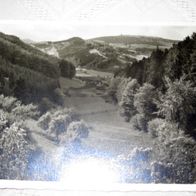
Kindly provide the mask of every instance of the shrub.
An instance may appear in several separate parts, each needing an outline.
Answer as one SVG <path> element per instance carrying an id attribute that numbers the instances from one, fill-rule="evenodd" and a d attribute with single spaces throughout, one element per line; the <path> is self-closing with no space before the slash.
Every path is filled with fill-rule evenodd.
<path id="1" fill-rule="evenodd" d="M 37 119 L 39 115 L 39 114 L 37 106 L 36 106 L 32 104 L 25 105 L 21 104 L 22 105 L 19 105 L 12 110 L 12 114 L 17 118 L 20 120 L 25 120 L 29 118 Z"/>
<path id="2" fill-rule="evenodd" d="M 63 105 L 64 103 L 64 95 L 60 88 L 56 88 L 54 91 L 54 102 L 58 104 L 59 105 Z"/>
<path id="3" fill-rule="evenodd" d="M 145 84 L 141 87 L 139 89 L 135 95 L 134 98 L 134 105 L 136 109 L 139 113 L 144 115 L 147 120 L 151 119 L 153 116 L 154 118 L 153 114 L 156 110 L 156 105 L 154 101 L 155 100 L 157 95 L 155 89 L 155 87 L 150 84 L 146 83 L 143 83 Z"/>
<path id="4" fill-rule="evenodd" d="M 159 109 L 158 113 L 164 117 L 166 119 L 175 123 L 180 123 L 178 124 L 182 127 L 180 128 L 186 129 L 188 115 L 195 113 L 194 105 L 196 94 L 196 90 L 191 81 L 187 80 L 185 80 L 185 75 L 178 80 L 176 80 L 173 82 L 168 78 L 166 78 L 166 82 L 167 90 L 165 94 L 160 97 L 160 102 L 156 104 Z"/>
<path id="5" fill-rule="evenodd" d="M 70 124 L 67 129 L 67 134 L 65 138 L 62 138 L 61 143 L 65 142 L 66 138 L 69 142 L 77 142 L 81 140 L 79 139 L 86 138 L 87 138 L 89 133 L 89 129 L 85 122 L 83 121 L 77 121 L 70 123 Z"/>
<path id="6" fill-rule="evenodd" d="M 29 143 L 27 137 L 27 132 L 15 123 L 8 128 L 4 129 L 0 139 L 0 160 L 1 164 L 0 165 L 0 177 L 4 179 L 24 179 L 26 172 L 28 161 L 27 162 L 30 149 Z"/>
<path id="7" fill-rule="evenodd" d="M 0 107 L 4 112 L 10 114 L 8 115 L 7 115 L 10 122 L 11 123 L 16 122 L 14 121 L 18 121 L 25 120 L 31 118 L 37 119 L 39 116 L 39 114 L 38 109 L 36 105 L 30 104 L 27 105 L 23 104 L 15 98 L 13 97 L 4 97 L 4 95 L 0 95 Z"/>
<path id="8" fill-rule="evenodd" d="M 120 102 L 122 98 L 123 94 L 124 91 L 128 83 L 129 82 L 133 79 L 129 78 L 121 78 L 119 84 L 117 86 L 116 99 L 117 97 L 118 102 Z"/>
<path id="9" fill-rule="evenodd" d="M 118 86 L 121 80 L 121 78 L 119 77 L 113 77 L 110 82 L 108 89 L 108 95 L 112 98 L 112 102 L 113 100 L 116 104 L 118 102 L 117 97 L 117 93 L 116 95 L 118 87 Z"/>
<path id="10" fill-rule="evenodd" d="M 119 157 L 120 165 L 124 164 L 121 172 L 126 183 L 147 183 L 151 182 L 151 170 L 150 165 L 152 157 L 152 149 L 150 148 L 137 148 L 137 147 L 133 149 L 128 155 Z"/>
<path id="11" fill-rule="evenodd" d="M 184 183 L 192 183 L 196 180 L 194 176 L 195 176 L 196 169 L 195 165 L 196 159 L 195 152 L 196 148 L 196 144 L 195 140 L 185 135 L 183 131 L 179 129 L 177 124 L 167 121 L 163 119 L 155 119 L 150 121 L 148 125 L 149 131 L 153 130 L 156 134 L 155 144 L 158 156 L 156 159 L 160 159 L 161 163 L 156 166 L 160 168 L 157 174 L 153 174 L 155 182 Z M 170 174 L 165 175 L 167 172 Z M 171 171 L 172 168 L 172 173 Z"/>
<path id="12" fill-rule="evenodd" d="M 153 161 L 151 164 L 151 181 L 155 183 L 173 183 L 173 175 L 174 177 L 173 169 L 174 165 L 172 163 L 168 163 L 157 161 Z"/>
<path id="13" fill-rule="evenodd" d="M 178 183 L 194 183 L 196 180 L 196 157 L 195 153 L 196 149 L 196 143 L 194 139 L 184 136 L 180 136 L 171 140 L 166 143 L 167 148 L 165 151 L 165 157 L 164 162 L 168 162 L 173 164 L 173 174 L 172 178 L 173 182 Z"/>
<path id="14" fill-rule="evenodd" d="M 163 124 L 164 120 L 159 118 L 156 118 L 148 122 L 148 131 L 152 138 L 154 138 L 158 137 L 159 126 L 162 124 Z"/>
<path id="15" fill-rule="evenodd" d="M 6 113 L 2 110 L 0 110 L 0 135 L 4 129 L 5 128 L 8 126 L 8 122 L 10 122 L 8 120 L 7 113 Z"/>
<path id="16" fill-rule="evenodd" d="M 55 117 L 52 118 L 49 124 L 49 133 L 52 137 L 56 138 L 57 141 L 59 141 L 59 135 L 64 134 L 67 130 L 68 127 L 71 122 L 71 117 L 67 114 L 63 115 L 59 115 Z"/>
<path id="17" fill-rule="evenodd" d="M 52 117 L 52 116 L 51 112 L 48 112 L 46 113 L 39 118 L 38 122 L 38 126 L 45 130 L 47 130 L 49 127 L 49 122 L 51 121 Z"/>
<path id="18" fill-rule="evenodd" d="M 132 127 L 140 131 L 147 131 L 147 122 L 148 122 L 143 114 L 136 114 L 136 115 L 132 117 L 130 123 Z"/>
<path id="19" fill-rule="evenodd" d="M 55 108 L 57 106 L 55 104 L 46 97 L 43 97 L 40 103 L 39 102 L 39 107 L 38 105 L 40 113 L 42 114 L 46 112 Z"/>
<path id="20" fill-rule="evenodd" d="M 18 99 L 17 101 L 17 98 L 11 97 L 5 97 L 4 95 L 0 95 L 0 107 L 7 112 L 11 112 L 14 108 L 21 105 L 21 103 Z"/>
<path id="21" fill-rule="evenodd" d="M 134 96 L 137 91 L 139 87 L 139 85 L 136 79 L 132 79 L 132 80 L 128 82 L 123 92 L 121 100 L 119 104 L 121 108 L 121 115 L 126 117 L 127 119 L 128 122 L 132 116 L 136 113 L 136 110 L 134 106 Z"/>
<path id="22" fill-rule="evenodd" d="M 61 76 L 65 77 L 72 78 L 74 77 L 76 72 L 75 67 L 72 63 L 67 61 L 63 59 L 63 61 L 62 59 L 59 63 L 59 67 L 61 72 Z"/>

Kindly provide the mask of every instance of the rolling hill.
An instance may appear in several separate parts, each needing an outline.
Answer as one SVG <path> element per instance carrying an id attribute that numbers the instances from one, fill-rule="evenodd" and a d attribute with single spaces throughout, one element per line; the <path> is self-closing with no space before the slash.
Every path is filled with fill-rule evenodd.
<path id="1" fill-rule="evenodd" d="M 0 33 L 0 92 L 8 96 L 15 96 L 19 98 L 25 102 L 35 101 L 39 101 L 41 97 L 45 96 L 49 97 L 53 95 L 53 90 L 58 87 L 58 79 L 61 74 L 59 67 L 59 59 L 42 52 L 34 47 L 27 44 L 22 41 L 17 37 L 12 35 L 7 35 L 3 33 Z"/>
<path id="2" fill-rule="evenodd" d="M 125 67 L 127 63 L 131 63 L 137 60 L 141 60 L 144 57 L 149 57 L 153 50 L 154 50 L 158 47 L 161 49 L 169 48 L 178 41 L 155 37 L 135 36 L 126 36 L 123 35 L 119 36 L 112 36 L 100 37 L 87 40 L 82 39 L 78 37 L 74 37 L 70 39 L 56 42 L 47 42 L 33 43 L 34 46 L 38 48 L 42 51 L 51 55 L 61 58 L 65 59 L 71 62 L 76 66 L 80 66 L 95 69 L 107 71 L 113 71 L 119 68 Z"/>

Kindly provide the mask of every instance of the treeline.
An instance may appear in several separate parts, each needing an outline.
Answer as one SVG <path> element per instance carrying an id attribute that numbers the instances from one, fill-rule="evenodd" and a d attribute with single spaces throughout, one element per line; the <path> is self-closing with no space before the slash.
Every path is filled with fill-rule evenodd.
<path id="1" fill-rule="evenodd" d="M 185 73 L 188 79 L 195 83 L 196 79 L 196 32 L 191 37 L 187 36 L 184 40 L 173 45 L 172 49 L 166 49 L 163 51 L 158 48 L 152 52 L 151 56 L 140 61 L 136 61 L 132 64 L 128 66 L 124 71 L 123 69 L 123 74 L 127 77 L 131 77 L 137 79 L 140 84 L 142 84 L 146 82 L 150 83 L 156 87 L 164 87 L 164 77 L 169 77 L 173 81 L 180 78 Z"/>
<path id="2" fill-rule="evenodd" d="M 128 78 L 130 77 L 136 79 L 139 85 L 143 85 L 147 83 L 153 86 L 152 92 L 155 93 L 157 90 L 157 99 L 165 99 L 165 102 L 167 101 L 168 106 L 164 105 L 167 107 L 169 112 L 169 107 L 173 107 L 174 112 L 177 110 L 176 115 L 173 114 L 167 114 L 166 119 L 170 115 L 175 119 L 177 123 L 183 124 L 183 128 L 195 136 L 195 132 L 193 131 L 196 127 L 196 123 L 194 122 L 196 117 L 196 105 L 194 92 L 196 85 L 196 32 L 191 37 L 187 37 L 182 41 L 177 44 L 174 44 L 172 48 L 168 50 L 163 51 L 157 48 L 152 54 L 149 58 L 145 58 L 141 61 L 135 62 L 127 67 L 126 70 L 123 70 L 124 75 Z M 174 97 L 169 97 L 169 93 L 166 91 L 171 91 L 170 94 L 174 94 Z M 177 108 L 181 103 L 183 107 L 180 109 Z M 154 109 L 154 106 L 151 106 L 151 109 Z M 171 100 L 175 98 L 177 100 Z M 186 104 L 186 109 L 184 108 Z M 168 100 L 166 100 L 167 96 Z"/>
<path id="3" fill-rule="evenodd" d="M 145 132 L 147 134 L 151 137 L 154 144 L 151 150 L 143 148 L 137 150 L 132 158 L 132 152 L 130 152 L 130 156 L 126 157 L 122 160 L 127 166 L 127 182 L 141 182 L 178 183 L 195 183 L 196 179 L 196 158 L 195 154 L 196 146 L 195 136 L 196 134 L 195 117 L 196 107 L 195 109 L 196 89 L 192 82 L 183 77 L 172 82 L 169 78 L 166 78 L 165 85 L 165 89 L 164 93 L 157 89 L 152 85 L 148 83 L 140 85 L 136 79 L 126 78 L 115 78 L 110 87 L 110 91 L 111 95 L 115 96 L 119 106 L 119 110 L 120 114 L 126 121 L 130 123 L 130 131 L 132 129 Z M 136 171 L 132 173 L 131 171 Z"/>
<path id="4" fill-rule="evenodd" d="M 25 68 L 28 68 L 44 74 L 45 75 L 52 78 L 57 78 L 60 76 L 60 72 L 58 68 L 58 59 L 56 59 L 50 56 L 45 54 L 38 50 L 26 44 L 19 40 L 19 38 L 11 36 L 1 34 L 0 39 L 0 53 L 2 57 L 3 58 L 7 61 L 13 64 L 16 64 Z"/>
<path id="5" fill-rule="evenodd" d="M 59 88 L 59 84 L 58 80 L 60 76 L 72 78 L 75 74 L 75 67 L 70 63 L 66 61 L 57 59 L 57 58 L 48 55 L 29 45 L 24 43 L 18 38 L 14 36 L 6 35 L 0 32 L 0 93 L 11 96 L 15 96 L 21 99 L 24 103 L 36 102 L 40 101 L 43 97 L 47 97 L 51 101 L 55 101 L 56 97 L 55 90 Z"/>
<path id="6" fill-rule="evenodd" d="M 193 34 L 191 38 L 188 37 L 183 41 L 173 46 L 170 50 L 162 51 L 158 49 L 154 51 L 150 58 L 135 63 L 126 70 L 126 74 L 133 77 L 115 77 L 111 82 L 109 90 L 109 94 L 113 97 L 119 106 L 120 114 L 129 123 L 131 128 L 137 130 L 146 132 L 154 141 L 153 155 L 154 159 L 142 158 L 140 154 L 139 160 L 132 170 L 141 172 L 144 176 L 137 177 L 131 182 L 143 182 L 142 178 L 147 177 L 146 181 L 151 182 L 174 183 L 192 183 L 196 182 L 196 158 L 195 154 L 196 146 L 196 125 L 195 121 L 196 117 L 196 83 L 195 76 L 196 34 Z M 145 149 L 140 149 L 137 153 L 142 154 Z M 132 158 L 129 162 L 135 162 Z M 142 165 L 147 164 L 144 169 Z M 130 172 L 130 167 L 127 172 Z"/>

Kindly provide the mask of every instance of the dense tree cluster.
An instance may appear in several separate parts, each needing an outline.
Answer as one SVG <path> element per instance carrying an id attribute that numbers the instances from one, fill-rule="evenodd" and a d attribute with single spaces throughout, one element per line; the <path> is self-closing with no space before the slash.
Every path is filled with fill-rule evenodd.
<path id="1" fill-rule="evenodd" d="M 7 97 L 3 95 L 0 95 L 0 170 L 0 179 L 17 179 L 22 180 L 26 179 L 37 180 L 57 180 L 63 162 L 72 152 L 74 155 L 73 149 L 80 149 L 82 144 L 82 139 L 88 137 L 89 132 L 89 128 L 85 122 L 80 119 L 73 109 L 64 108 L 66 109 L 57 108 L 47 112 L 40 116 L 36 106 L 32 104 L 26 105 L 22 104 L 19 100 L 13 97 Z M 32 136 L 32 132 L 38 132 L 41 134 L 57 146 L 59 151 L 62 149 L 62 153 L 57 162 L 54 160 L 55 156 L 47 154 L 43 149 L 38 147 Z M 70 152 L 67 152 L 67 147 Z"/>
<path id="2" fill-rule="evenodd" d="M 89 128 L 84 121 L 80 120 L 77 114 L 71 109 L 65 108 L 65 109 L 57 110 L 48 112 L 41 116 L 38 122 L 38 124 L 41 128 L 45 130 L 45 132 L 49 137 L 62 145 L 64 144 L 71 143 L 79 142 L 80 144 L 80 139 L 88 137 L 89 129 Z"/>
<path id="3" fill-rule="evenodd" d="M 73 64 L 65 60 L 61 60 L 59 64 L 60 69 L 61 73 L 61 74 L 63 77 L 72 78 L 74 77 L 76 72 L 75 68 Z"/>
<path id="4" fill-rule="evenodd" d="M 134 96 L 137 91 L 139 87 L 139 85 L 136 79 L 134 79 L 127 83 L 127 84 L 122 94 L 122 96 L 121 100 L 119 104 L 122 109 L 121 114 L 121 115 L 125 116 L 127 122 L 128 121 L 129 121 L 132 116 L 136 113 L 136 108 L 133 103 L 134 99 Z"/>
<path id="5" fill-rule="evenodd" d="M 119 103 L 120 109 L 124 111 L 124 116 L 129 120 L 132 127 L 141 131 L 149 132 L 154 141 L 154 146 L 153 151 L 154 155 L 154 159 L 150 160 L 146 159 L 148 163 L 148 172 L 138 165 L 138 168 L 134 168 L 134 171 L 144 172 L 149 182 L 176 183 L 194 183 L 196 180 L 195 176 L 196 172 L 196 157 L 195 155 L 196 143 L 195 139 L 196 135 L 196 126 L 195 122 L 196 112 L 196 89 L 195 66 L 195 58 L 196 34 L 194 33 L 191 38 L 187 37 L 184 41 L 178 43 L 168 50 L 162 51 L 159 49 L 153 52 L 150 58 L 135 62 L 125 70 L 127 76 L 130 81 L 126 83 L 124 78 L 117 77 L 113 79 L 112 85 L 110 85 L 110 91 L 113 87 L 112 95 Z M 131 84 L 138 84 L 133 92 Z M 133 169 L 128 167 L 128 174 Z M 131 179 L 135 182 L 139 181 L 136 179 Z M 134 161 L 133 156 L 129 161 Z M 142 177 L 138 180 L 142 183 Z"/>
<path id="6" fill-rule="evenodd" d="M 127 170 L 128 174 L 127 181 L 132 182 L 151 182 L 174 183 L 193 183 L 196 181 L 195 176 L 196 169 L 195 165 L 196 161 L 196 157 L 194 152 L 196 148 L 196 142 L 193 136 L 195 136 L 195 127 L 190 125 L 189 117 L 195 115 L 195 98 L 196 94 L 194 84 L 184 76 L 172 82 L 169 78 L 165 78 L 165 88 L 162 92 L 149 83 L 145 83 L 141 86 L 138 85 L 133 94 L 126 91 L 132 89 L 130 84 L 137 84 L 136 78 L 126 83 L 118 80 L 119 84 L 125 83 L 124 91 L 121 91 L 122 95 L 117 97 L 121 97 L 119 104 L 121 111 L 126 111 L 124 114 L 125 120 L 130 119 L 130 127 L 143 131 L 148 132 L 154 141 L 153 155 L 154 159 L 147 159 L 143 162 L 137 161 L 133 157 L 129 158 L 129 163 L 127 163 Z M 138 165 L 132 165 L 135 160 Z M 134 174 L 129 172 L 134 171 Z"/>
<path id="7" fill-rule="evenodd" d="M 65 61 L 61 61 L 54 57 L 50 56 L 31 46 L 23 42 L 18 38 L 14 36 L 6 35 L 0 32 L 0 92 L 8 96 L 15 96 L 20 99 L 26 103 L 34 102 L 34 101 L 38 102 L 44 97 L 49 97 L 50 100 L 55 102 L 55 94 L 54 90 L 59 87 L 58 79 L 60 76 L 72 78 L 75 74 L 75 67 L 70 63 L 65 63 Z"/>
<path id="8" fill-rule="evenodd" d="M 173 45 L 172 49 L 167 49 L 163 51 L 158 48 L 152 52 L 151 56 L 140 61 L 136 62 L 129 66 L 127 68 L 124 72 L 127 77 L 136 78 L 140 84 L 145 83 L 145 82 L 150 83 L 156 87 L 164 87 L 164 78 L 167 77 L 171 79 L 171 81 L 178 79 L 185 74 L 187 75 L 188 79 L 194 82 L 194 85 L 196 80 L 195 76 L 196 70 L 195 66 L 196 64 L 196 53 L 195 49 L 196 41 L 196 32 L 191 37 L 187 36 L 184 40 Z"/>
<path id="9" fill-rule="evenodd" d="M 5 97 L 2 95 L 0 95 L 0 164 L 0 179 L 26 179 L 27 177 L 28 164 L 28 160 L 31 154 L 35 149 L 35 147 L 29 136 L 28 131 L 24 124 L 24 121 L 30 118 L 36 119 L 39 114 L 37 110 L 37 107 L 31 104 L 29 105 L 23 105 L 20 101 L 15 98 L 11 97 Z"/>

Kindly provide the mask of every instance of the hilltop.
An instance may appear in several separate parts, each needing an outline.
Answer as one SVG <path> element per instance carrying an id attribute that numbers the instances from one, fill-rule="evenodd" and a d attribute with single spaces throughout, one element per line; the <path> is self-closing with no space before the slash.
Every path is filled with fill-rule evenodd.
<path id="1" fill-rule="evenodd" d="M 39 101 L 43 97 L 49 97 L 50 99 L 54 99 L 54 91 L 59 85 L 58 79 L 62 74 L 62 70 L 60 66 L 60 59 L 53 56 L 47 54 L 39 50 L 35 47 L 24 42 L 17 37 L 12 35 L 7 35 L 3 33 L 0 33 L 0 75 L 1 93 L 11 96 L 15 96 L 19 98 L 25 102 L 35 101 Z M 63 66 L 68 66 L 64 62 Z"/>
<path id="2" fill-rule="evenodd" d="M 149 57 L 153 50 L 154 50 L 158 47 L 161 49 L 169 48 L 178 41 L 166 39 L 154 37 L 136 36 L 108 36 L 104 37 L 100 37 L 87 40 L 78 37 L 74 37 L 70 39 L 61 41 L 53 42 L 43 42 L 32 44 L 38 48 L 42 51 L 54 56 L 65 59 L 71 62 L 76 66 L 78 66 L 105 71 L 113 71 L 119 68 L 127 67 L 126 66 L 127 63 L 131 63 L 137 60 L 140 60 L 145 57 Z"/>

